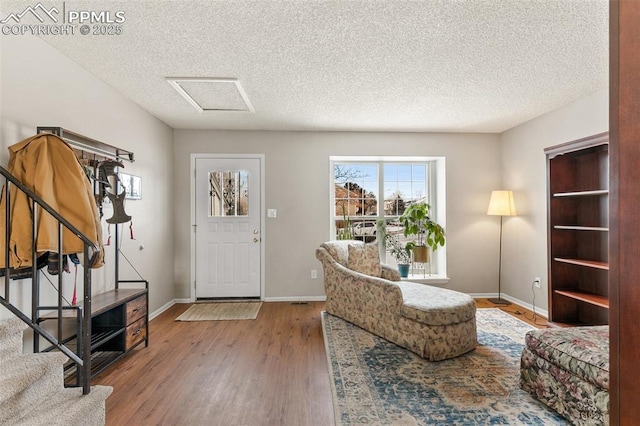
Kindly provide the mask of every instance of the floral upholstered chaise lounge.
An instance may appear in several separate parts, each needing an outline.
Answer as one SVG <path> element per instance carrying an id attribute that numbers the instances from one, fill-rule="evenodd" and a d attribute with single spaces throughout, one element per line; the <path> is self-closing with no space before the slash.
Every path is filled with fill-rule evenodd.
<path id="1" fill-rule="evenodd" d="M 475 301 L 467 294 L 417 283 L 401 281 L 398 271 L 380 263 L 377 246 L 356 241 L 332 241 L 323 243 L 316 251 L 316 257 L 322 262 L 324 274 L 324 285 L 327 298 L 326 311 L 413 352 L 431 361 L 438 361 L 458 356 L 475 349 L 477 342 Z"/>

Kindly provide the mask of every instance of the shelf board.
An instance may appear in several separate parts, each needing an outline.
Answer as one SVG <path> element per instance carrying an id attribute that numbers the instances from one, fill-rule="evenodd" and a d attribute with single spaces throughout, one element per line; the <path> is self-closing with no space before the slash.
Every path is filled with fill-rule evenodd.
<path id="1" fill-rule="evenodd" d="M 107 342 L 119 335 L 125 332 L 126 327 L 122 327 L 116 328 L 110 330 L 92 331 L 91 340 L 91 351 Z"/>
<path id="2" fill-rule="evenodd" d="M 554 258 L 555 261 L 576 265 L 605 270 L 609 270 L 609 266 L 607 262 L 598 261 L 581 259 L 561 258 Z"/>
<path id="3" fill-rule="evenodd" d="M 554 290 L 554 293 L 561 295 L 584 302 L 604 308 L 609 308 L 609 301 L 608 297 L 584 292 L 577 290 Z"/>
<path id="4" fill-rule="evenodd" d="M 123 159 L 134 163 L 134 153 L 108 144 L 82 135 L 60 127 L 37 126 L 37 134 L 48 133 L 52 133 L 58 136 L 73 147 L 79 150 L 83 150 L 103 156 L 118 159 Z"/>
<path id="5" fill-rule="evenodd" d="M 112 351 L 106 352 L 100 351 L 102 352 L 93 352 L 91 355 L 91 377 L 94 377 L 108 367 L 126 352 L 120 351 Z M 77 386 L 76 365 L 70 362 L 65 367 L 65 376 L 64 381 L 66 386 L 72 387 Z"/>
<path id="6" fill-rule="evenodd" d="M 91 352 L 92 351 L 101 345 L 122 334 L 126 331 L 126 327 L 116 327 L 111 329 L 105 329 L 96 331 L 92 331 L 90 343 Z M 77 336 L 73 335 L 66 340 L 66 345 L 76 352 L 77 346 Z"/>
<path id="7" fill-rule="evenodd" d="M 554 193 L 553 196 L 556 197 L 571 197 L 590 196 L 605 195 L 609 194 L 609 190 L 605 189 L 601 190 L 580 191 L 568 192 L 562 192 Z"/>
<path id="8" fill-rule="evenodd" d="M 147 289 L 115 289 L 92 296 L 91 305 L 92 316 L 98 315 L 116 306 L 124 303 L 146 293 Z M 76 319 L 77 317 L 76 310 L 70 309 L 62 310 L 62 319 Z M 40 320 L 57 319 L 57 311 L 52 311 L 40 317 Z M 83 303 L 79 303 L 73 306 L 81 307 Z"/>
<path id="9" fill-rule="evenodd" d="M 608 232 L 610 228 L 606 227 L 593 227 L 585 226 L 563 225 L 556 225 L 555 224 L 554 229 L 563 230 L 569 230 L 590 231 L 595 231 Z"/>

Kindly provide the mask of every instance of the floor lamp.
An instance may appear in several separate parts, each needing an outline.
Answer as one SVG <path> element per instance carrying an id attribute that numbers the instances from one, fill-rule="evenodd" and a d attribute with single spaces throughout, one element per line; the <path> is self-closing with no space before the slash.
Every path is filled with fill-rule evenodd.
<path id="1" fill-rule="evenodd" d="M 509 305 L 509 302 L 501 298 L 501 269 L 502 247 L 502 226 L 503 216 L 515 216 L 516 214 L 515 206 L 512 191 L 506 190 L 494 190 L 491 195 L 489 206 L 487 211 L 487 215 L 495 215 L 500 216 L 500 233 L 499 266 L 498 289 L 498 297 L 489 299 L 492 303 L 500 305 Z"/>

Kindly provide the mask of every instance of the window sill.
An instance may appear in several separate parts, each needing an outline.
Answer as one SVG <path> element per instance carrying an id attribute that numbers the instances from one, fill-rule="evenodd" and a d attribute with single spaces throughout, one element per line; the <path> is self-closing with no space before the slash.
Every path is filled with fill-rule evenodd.
<path id="1" fill-rule="evenodd" d="M 400 280 L 405 281 L 433 285 L 447 285 L 450 279 L 446 276 L 432 275 L 427 275 L 425 276 L 421 274 L 414 274 L 416 275 L 411 275 L 407 278 L 403 278 Z"/>

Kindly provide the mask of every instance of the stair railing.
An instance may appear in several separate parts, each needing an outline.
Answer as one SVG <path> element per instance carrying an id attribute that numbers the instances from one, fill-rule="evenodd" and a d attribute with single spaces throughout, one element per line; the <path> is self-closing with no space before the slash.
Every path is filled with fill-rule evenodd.
<path id="1" fill-rule="evenodd" d="M 0 296 L 0 303 L 29 326 L 34 332 L 34 351 L 39 353 L 39 335 L 69 358 L 78 366 L 79 380 L 85 394 L 90 393 L 91 363 L 91 275 L 90 266 L 99 252 L 99 248 L 86 236 L 42 199 L 13 176 L 4 167 L 0 166 L 0 173 L 5 179 L 5 224 L 4 246 L 5 250 L 4 285 L 4 297 Z M 10 266 L 11 204 L 10 192 L 11 184 L 15 186 L 28 197 L 32 214 L 30 219 L 32 226 L 32 258 L 31 277 L 32 281 L 31 310 L 31 318 L 10 302 L 10 283 L 12 270 Z M 58 221 L 58 297 L 57 306 L 48 307 L 40 306 L 39 278 L 37 260 L 36 244 L 38 233 L 38 219 L 43 209 Z M 63 260 L 62 249 L 63 243 L 62 238 L 63 228 L 67 229 L 80 239 L 84 243 L 83 258 L 83 305 L 63 306 L 62 285 Z M 63 337 L 63 318 L 69 318 L 62 313 L 70 309 L 76 310 L 77 326 L 76 352 L 66 344 L 70 340 Z M 40 310 L 50 310 L 56 312 L 57 325 L 57 336 L 53 335 L 40 325 Z"/>

